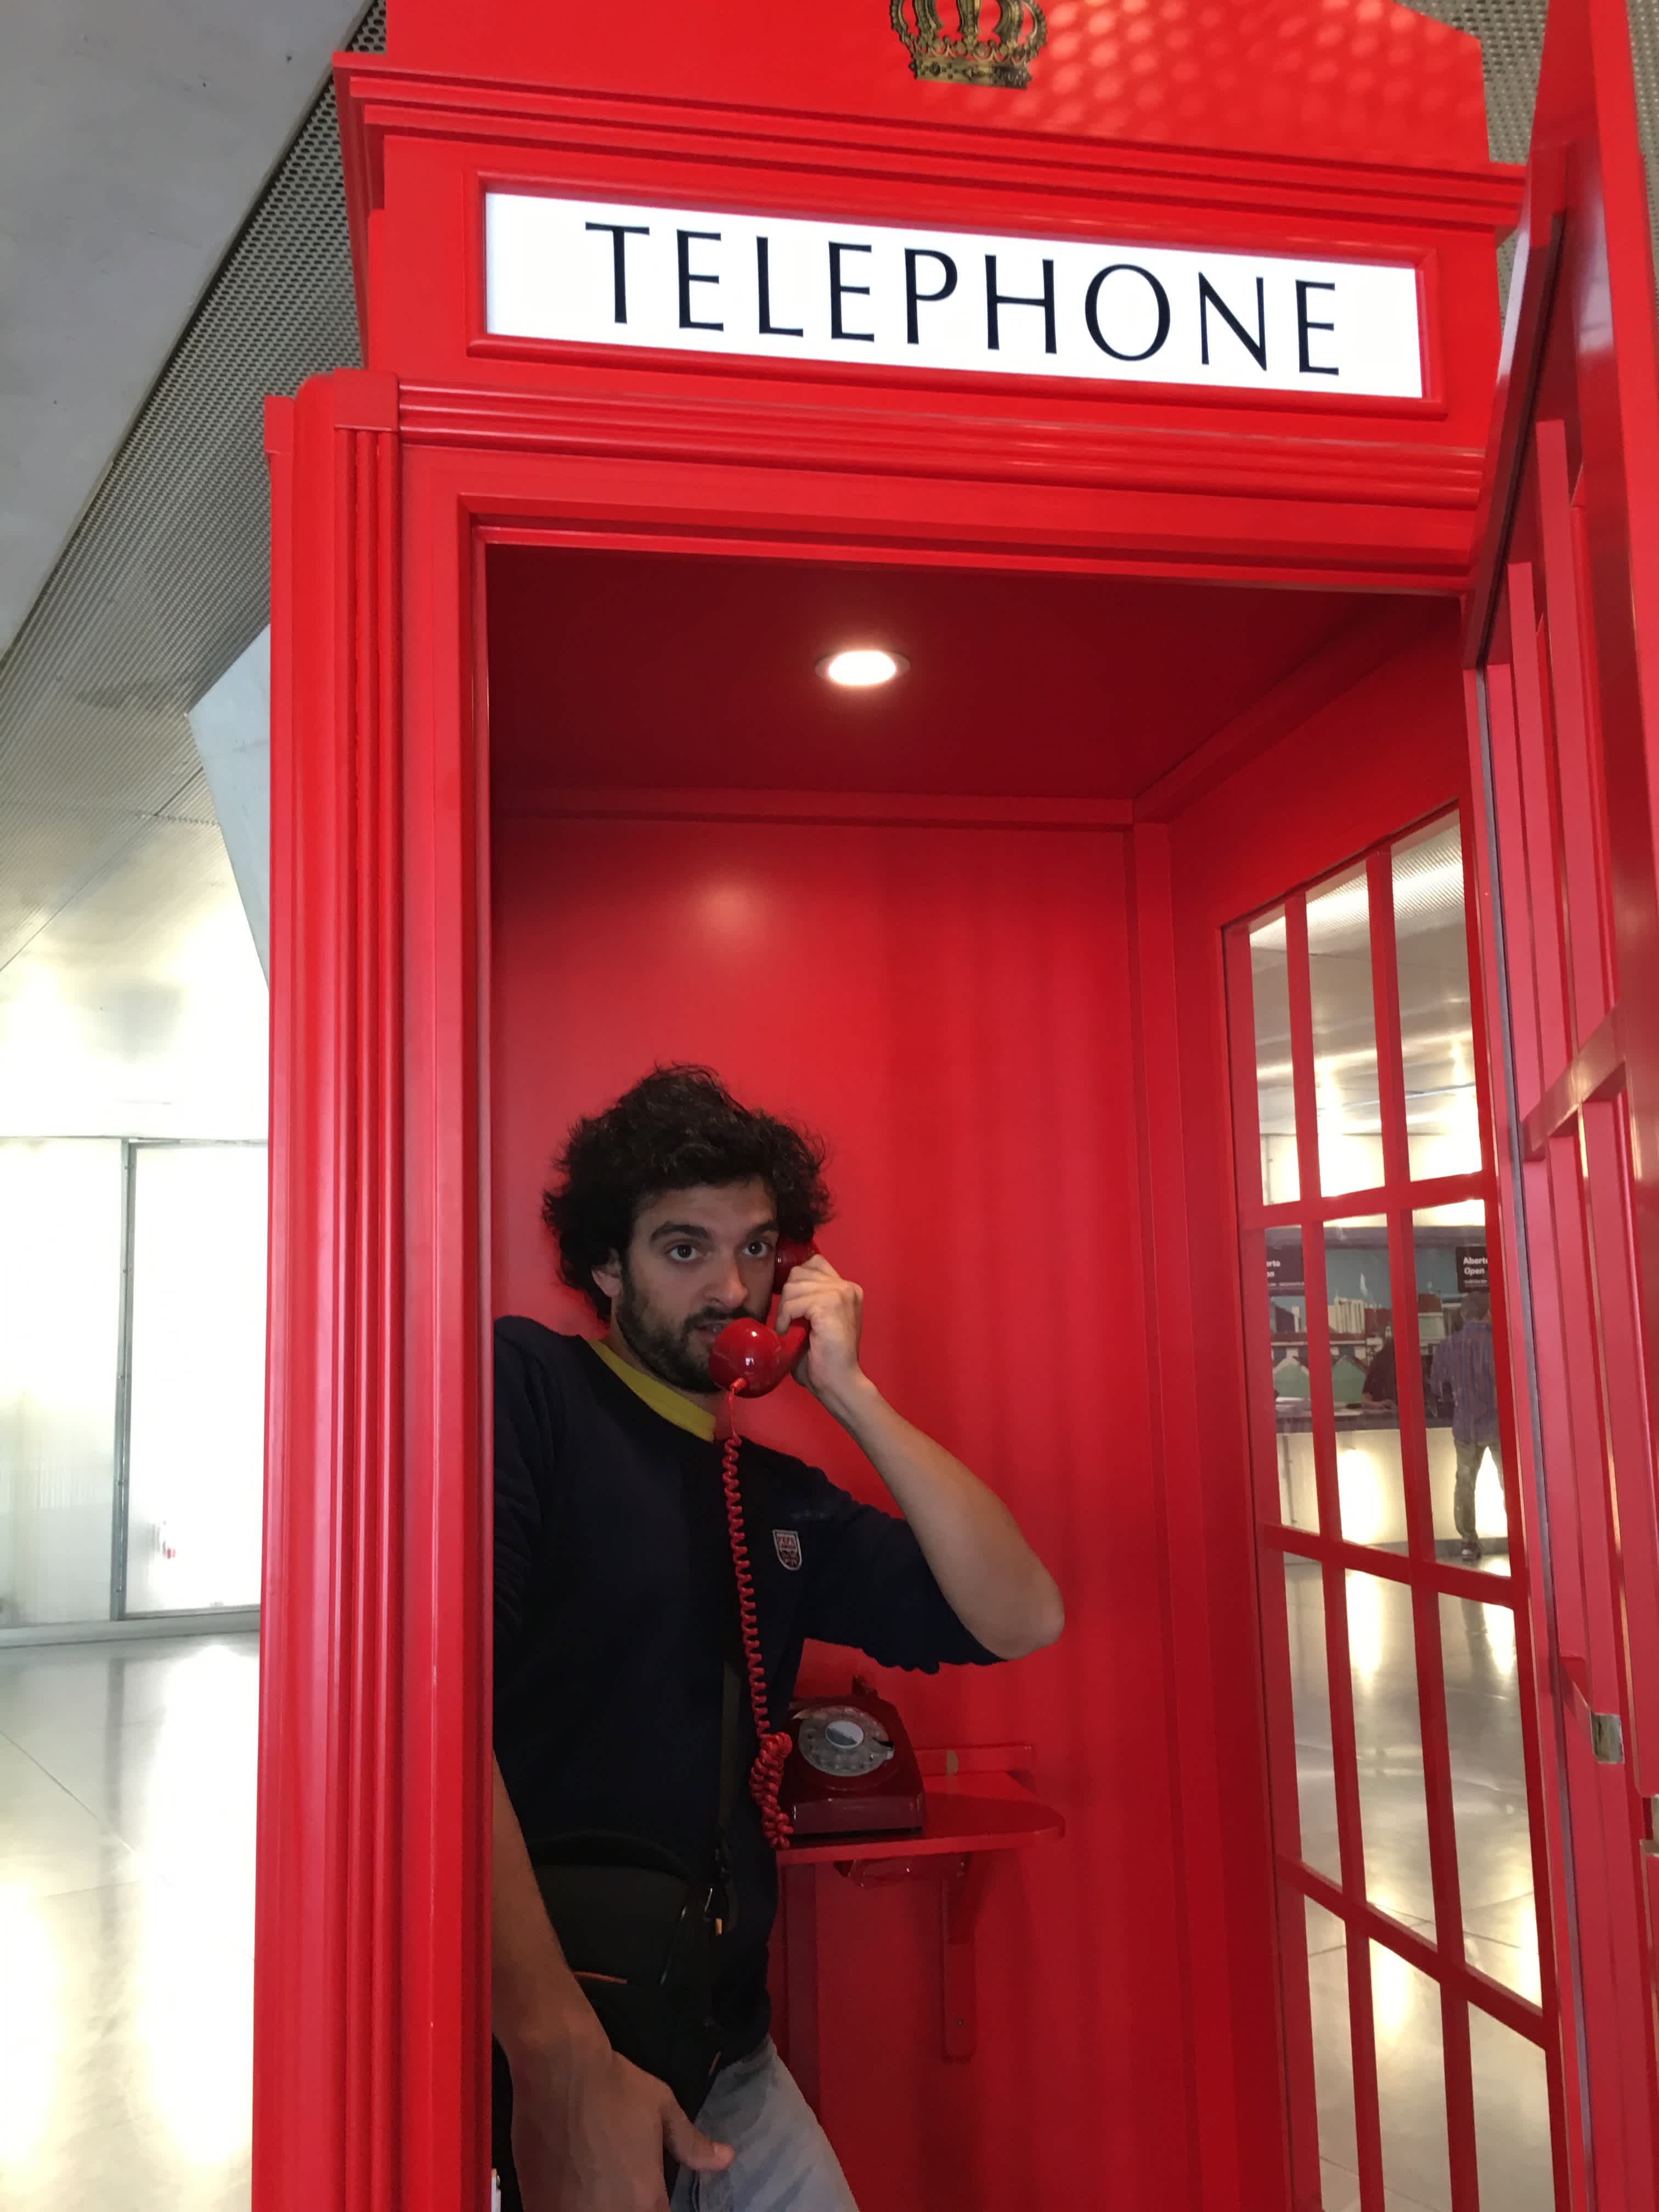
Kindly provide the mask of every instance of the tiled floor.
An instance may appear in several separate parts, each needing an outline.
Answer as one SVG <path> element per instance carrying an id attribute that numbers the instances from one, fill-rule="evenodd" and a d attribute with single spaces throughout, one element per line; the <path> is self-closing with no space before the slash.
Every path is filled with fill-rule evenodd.
<path id="1" fill-rule="evenodd" d="M 1512 1620 L 1506 1607 L 1443 1597 L 1439 1613 L 1465 1954 L 1483 1972 L 1535 2002 L 1540 1980 Z M 1350 1574 L 1346 1594 L 1367 1894 L 1384 1911 L 1434 1938 L 1411 1599 L 1403 1586 L 1369 1574 Z M 1450 2212 L 1439 1995 L 1431 1980 L 1387 1948 L 1372 1943 L 1371 1966 L 1387 2212 Z M 1543 2054 L 1490 2015 L 1474 2014 L 1470 2027 L 1481 2204 L 1509 2212 L 1548 2212 L 1553 2203 Z M 1358 2203 L 1346 1952 L 1342 1923 L 1311 1903 L 1306 1916 L 1326 2212 L 1352 2212 Z M 1317 1567 L 1288 1560 L 1286 1584 L 1297 1713 L 1297 1760 L 1304 1855 L 1312 1865 L 1339 1877 L 1329 1716 L 1325 1693 L 1324 1605 Z"/>
<path id="2" fill-rule="evenodd" d="M 247 1635 L 0 1650 L 0 2206 L 19 2212 L 240 2212 L 248 2199 L 257 1639 Z"/>
<path id="3" fill-rule="evenodd" d="M 249 1636 L 0 1650 L 0 2206 L 14 2212 L 241 2212 L 247 2200 L 257 1643 Z M 1469 1956 L 1496 1978 L 1535 1997 L 1537 1962 L 1519 1759 L 1514 1656 L 1501 1609 L 1446 1600 L 1442 1624 Z M 1379 1904 L 1429 1930 L 1431 1920 L 1410 1618 L 1396 1586 L 1361 1576 L 1348 1594 L 1368 1874 Z M 1431 1985 L 1390 1952 L 1372 1955 L 1389 2212 L 1449 2212 L 1438 2012 Z M 1483 2203 L 1507 2212 L 1546 2212 L 1550 2204 L 1546 2100 L 1539 2054 L 1496 2022 L 1477 2023 L 1474 2055 Z M 1327 2212 L 1352 2212 L 1358 2205 L 1341 1925 L 1310 1906 L 1309 1933 Z M 1315 1863 L 1334 1863 L 1334 1816 L 1318 1578 L 1293 1571 L 1289 1587 L 1304 1844 Z"/>

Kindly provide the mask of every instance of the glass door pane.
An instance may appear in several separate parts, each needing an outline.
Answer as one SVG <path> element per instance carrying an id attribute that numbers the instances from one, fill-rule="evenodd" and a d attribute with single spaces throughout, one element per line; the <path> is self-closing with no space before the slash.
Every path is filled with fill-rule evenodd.
<path id="1" fill-rule="evenodd" d="M 1532 1871 L 1536 1808 L 1528 1802 L 1527 1583 L 1510 1568 L 1502 1434 L 1509 1421 L 1497 1265 L 1488 1263 L 1491 1172 L 1475 1086 L 1461 843 L 1455 820 L 1410 832 L 1237 927 L 1227 959 L 1240 1056 L 1233 1090 L 1261 1568 L 1264 1686 L 1280 1897 L 1300 1902 L 1279 1916 L 1288 2138 L 1299 2206 L 1469 2212 L 1479 2181 L 1502 2176 L 1505 2203 L 1548 2205 L 1555 2185 L 1549 2118 L 1559 2019 L 1541 1979 Z"/>
<path id="2" fill-rule="evenodd" d="M 131 1306 L 131 1423 L 128 1474 L 125 1608 L 131 1614 L 256 1603 L 259 1595 L 264 1393 L 266 1154 L 263 1146 L 180 1145 L 135 1147 Z"/>
<path id="3" fill-rule="evenodd" d="M 122 1257 L 122 1147 L 117 1139 L 0 1139 L 0 1628 L 107 1620 L 110 1616 Z"/>

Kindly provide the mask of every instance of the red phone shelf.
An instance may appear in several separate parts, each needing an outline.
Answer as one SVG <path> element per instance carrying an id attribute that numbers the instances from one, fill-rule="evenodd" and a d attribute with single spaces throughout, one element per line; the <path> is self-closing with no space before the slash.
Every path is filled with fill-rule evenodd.
<path id="1" fill-rule="evenodd" d="M 926 1795 L 926 1824 L 920 1834 L 826 1838 L 779 1851 L 783 1952 L 777 2037 L 793 2073 L 815 2110 L 819 2097 L 819 2033 L 817 1993 L 817 1908 L 820 1881 L 827 1867 L 864 1887 L 909 1880 L 933 1882 L 939 1890 L 941 1943 L 942 2051 L 947 2060 L 970 2057 L 977 2040 L 973 1936 L 994 1855 L 1028 1847 L 1063 1836 L 1064 1819 L 1017 1777 L 1031 1759 L 1030 1747 L 1009 1745 L 949 1752 L 918 1752 Z"/>
<path id="2" fill-rule="evenodd" d="M 926 1825 L 920 1834 L 831 1838 L 789 1847 L 777 1855 L 780 1869 L 828 1863 L 848 1869 L 871 1863 L 903 1861 L 944 1855 L 1004 1850 L 1034 1844 L 1064 1833 L 1063 1818 L 1009 1772 L 972 1771 L 936 1775 L 927 1771 L 927 1754 L 922 1754 L 927 1806 Z"/>

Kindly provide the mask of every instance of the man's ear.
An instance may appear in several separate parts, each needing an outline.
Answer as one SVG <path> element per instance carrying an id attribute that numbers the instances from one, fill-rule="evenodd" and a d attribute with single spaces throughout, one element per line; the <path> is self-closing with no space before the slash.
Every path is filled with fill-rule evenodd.
<path id="1" fill-rule="evenodd" d="M 613 1251 L 607 1254 L 601 1262 L 594 1266 L 591 1272 L 594 1284 L 605 1298 L 614 1304 L 622 1286 L 622 1270 L 617 1255 Z"/>

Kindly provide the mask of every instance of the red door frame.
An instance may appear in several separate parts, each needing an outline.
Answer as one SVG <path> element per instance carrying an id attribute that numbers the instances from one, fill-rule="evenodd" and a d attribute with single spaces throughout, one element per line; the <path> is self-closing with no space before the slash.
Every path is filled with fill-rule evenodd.
<path id="1" fill-rule="evenodd" d="M 736 204 L 790 205 L 796 118 L 769 118 L 740 149 L 674 110 L 520 93 L 476 88 L 348 58 L 341 79 L 370 369 L 318 380 L 268 415 L 275 496 L 271 1400 L 261 1757 L 255 2088 L 255 2212 L 451 2212 L 477 2189 L 485 2136 L 488 1685 L 485 1109 L 487 991 L 482 548 L 489 532 L 702 550 L 1447 589 L 1465 577 L 1473 511 L 1469 410 L 1487 348 L 1477 272 L 1515 190 L 1504 173 L 1346 175 L 1338 165 L 1160 156 L 1158 187 L 1181 205 L 1150 205 L 1147 157 L 1097 148 L 994 149 L 964 180 L 958 134 L 818 124 L 817 198 L 878 211 L 899 176 L 940 222 L 1046 234 L 1054 222 L 1133 222 L 1143 236 L 1190 232 L 1195 204 L 1222 210 L 1230 240 L 1402 239 L 1415 228 L 1449 320 L 1432 336 L 1440 398 L 1401 419 L 1400 405 L 1219 409 L 1179 394 L 935 388 L 918 380 L 667 362 L 599 363 L 477 342 L 477 182 L 487 172 L 698 204 L 717 155 Z M 1171 1645 L 1187 1882 L 1222 1940 L 1195 1926 L 1187 1967 L 1200 2160 L 1194 2202 L 1254 2207 L 1284 2160 L 1261 2033 L 1274 2007 L 1272 1955 L 1239 1931 L 1238 1899 L 1268 1895 L 1265 1778 L 1243 1735 L 1260 1743 L 1253 1656 L 1206 1626 L 1231 1619 L 1238 1500 L 1217 1495 L 1215 1452 L 1184 1421 L 1188 1172 L 1157 1123 L 1162 963 L 1180 928 L 1158 827 L 1134 830 L 1145 1045 L 1143 1110 L 1168 1518 L 1197 1562 L 1171 1566 Z M 1331 500 L 1332 474 L 1372 496 Z"/>
<path id="2" fill-rule="evenodd" d="M 1521 1442 L 1547 1504 L 1552 1547 L 1534 1561 L 1534 1607 L 1550 1638 L 1540 1657 L 1553 1707 L 1565 1929 L 1583 2014 L 1572 2118 L 1575 2203 L 1635 2212 L 1659 2197 L 1659 2067 L 1654 2010 L 1659 1924 L 1659 1516 L 1653 1471 L 1659 1360 L 1659 814 L 1655 798 L 1659 723 L 1650 672 L 1659 649 L 1659 570 L 1647 520 L 1659 500 L 1659 357 L 1647 187 L 1638 137 L 1629 21 L 1623 0 L 1555 0 L 1543 58 L 1529 180 L 1489 465 L 1489 520 L 1466 635 L 1472 762 L 1485 804 L 1480 852 L 1490 986 L 1499 1012 L 1497 1099 L 1510 1291 L 1536 1381 Z"/>

